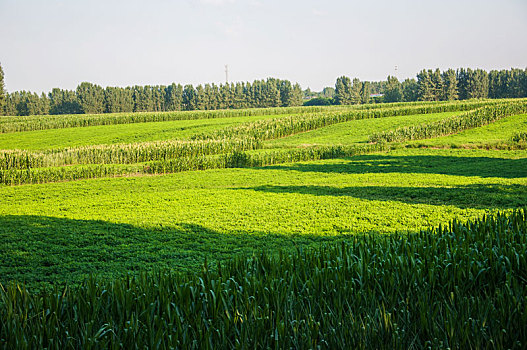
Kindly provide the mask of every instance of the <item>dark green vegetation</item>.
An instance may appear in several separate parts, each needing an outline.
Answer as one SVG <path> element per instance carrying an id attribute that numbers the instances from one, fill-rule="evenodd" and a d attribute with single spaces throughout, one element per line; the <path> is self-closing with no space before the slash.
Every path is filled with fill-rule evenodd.
<path id="1" fill-rule="evenodd" d="M 524 348 L 527 344 L 527 306 L 525 296 L 527 292 L 527 210 L 517 210 L 512 213 L 489 216 L 464 224 L 456 221 L 435 230 L 426 230 L 416 234 L 385 236 L 356 236 L 340 244 L 332 244 L 312 250 L 299 250 L 292 255 L 259 253 L 251 258 L 236 258 L 212 270 L 205 264 L 201 272 L 194 275 L 164 272 L 106 281 L 88 280 L 75 290 L 58 288 L 51 292 L 35 295 L 22 288 L 11 285 L 0 289 L 0 341 L 6 346 L 25 348 L 201 348 L 402 348 Z"/>
<path id="2" fill-rule="evenodd" d="M 47 95 L 43 93 L 40 97 L 35 93 L 19 91 L 8 94 L 3 112 L 7 115 L 75 114 L 80 113 L 92 114 L 130 112 L 148 112 L 171 111 L 258 108 L 297 106 L 302 105 L 302 90 L 298 84 L 293 84 L 287 80 L 269 78 L 265 80 L 257 80 L 252 83 L 211 84 L 199 85 L 195 87 L 188 85 L 172 84 L 168 86 L 159 85 L 155 86 L 113 87 L 104 88 L 98 85 L 87 82 L 81 83 L 75 91 L 66 90 L 55 88 Z"/>
<path id="3" fill-rule="evenodd" d="M 417 74 L 417 79 L 407 79 L 401 83 L 396 77 L 388 76 L 386 81 L 380 82 L 362 82 L 356 78 L 352 80 L 348 77 L 343 76 L 337 79 L 335 87 L 335 96 L 333 100 L 334 104 L 358 104 L 371 102 L 370 93 L 382 93 L 382 102 L 419 101 L 445 101 L 488 98 L 496 99 L 503 98 L 516 98 L 527 97 L 527 69 L 494 70 L 487 72 L 481 69 L 474 70 L 461 68 L 457 70 L 449 69 L 445 71 L 424 69 Z"/>
<path id="4" fill-rule="evenodd" d="M 3 115 L 5 110 L 6 99 L 6 95 L 4 79 L 4 74 L 1 64 L 0 67 L 0 115 Z"/>
<path id="5" fill-rule="evenodd" d="M 526 99 L 355 105 L 161 113 L 1 117 L 0 154 L 0 272 L 0 347 L 55 348 L 173 347 L 186 348 L 317 348 L 522 348 L 526 346 L 525 266 L 526 234 L 525 206 L 527 202 Z"/>

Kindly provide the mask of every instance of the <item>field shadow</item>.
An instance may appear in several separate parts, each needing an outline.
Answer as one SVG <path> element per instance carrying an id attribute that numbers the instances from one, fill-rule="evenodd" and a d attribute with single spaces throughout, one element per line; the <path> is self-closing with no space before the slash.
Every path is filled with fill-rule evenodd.
<path id="1" fill-rule="evenodd" d="M 508 185 L 494 184 L 488 185 L 473 184 L 453 187 L 413 187 L 391 186 L 364 186 L 342 187 L 304 185 L 300 186 L 262 186 L 250 188 L 241 188 L 239 189 L 276 193 L 294 193 L 321 196 L 347 196 L 362 199 L 382 201 L 396 201 L 411 204 L 452 205 L 463 209 L 467 208 L 488 209 L 507 209 L 525 206 L 527 202 L 527 186 L 519 185 Z"/>
<path id="2" fill-rule="evenodd" d="M 527 177 L 527 158 L 514 159 L 481 157 L 429 156 L 362 155 L 346 159 L 346 163 L 332 164 L 308 163 L 279 166 L 269 166 L 264 169 L 271 169 L 290 170 L 308 172 L 357 174 L 370 173 L 406 173 L 439 174 L 462 176 L 497 177 L 502 178 L 520 178 Z"/>
<path id="3" fill-rule="evenodd" d="M 205 260 L 211 263 L 228 259 L 238 254 L 250 255 L 254 252 L 288 250 L 292 250 L 298 247 L 315 245 L 346 238 L 344 233 L 342 237 L 301 234 L 288 235 L 263 232 L 220 232 L 198 225 L 186 223 L 175 223 L 173 227 L 159 227 L 147 228 L 126 224 L 92 220 L 79 220 L 64 218 L 24 215 L 0 216 L 0 284 L 12 281 L 26 282 L 29 287 L 38 287 L 63 284 L 76 285 L 91 274 L 103 277 L 113 277 L 136 271 L 147 271 L 163 269 L 191 272 L 198 270 Z"/>

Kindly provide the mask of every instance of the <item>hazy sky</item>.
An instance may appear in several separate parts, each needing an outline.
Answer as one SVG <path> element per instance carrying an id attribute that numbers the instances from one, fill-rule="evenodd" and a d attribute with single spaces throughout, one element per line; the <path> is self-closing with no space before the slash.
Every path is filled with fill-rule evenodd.
<path id="1" fill-rule="evenodd" d="M 492 69 L 527 67 L 527 0 L 416 0 L 412 1 L 378 0 L 374 1 L 254 0 L 156 0 L 146 1 L 125 0 L 0 0 L 0 62 L 4 70 L 7 90 L 49 91 L 54 87 L 73 89 L 83 80 L 106 86 L 120 86 L 153 84 L 225 82 L 224 64 L 229 64 L 229 81 L 250 81 L 271 76 L 290 80 L 315 90 L 334 85 L 336 77 L 343 75 L 368 80 L 382 80 L 398 66 L 398 78 L 414 77 L 421 68 L 449 68 L 466 67 Z"/>

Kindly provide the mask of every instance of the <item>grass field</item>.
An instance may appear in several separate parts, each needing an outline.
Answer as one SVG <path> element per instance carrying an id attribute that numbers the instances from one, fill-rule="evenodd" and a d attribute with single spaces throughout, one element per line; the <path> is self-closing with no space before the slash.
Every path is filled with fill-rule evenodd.
<path id="1" fill-rule="evenodd" d="M 342 108 L 327 115 L 314 113 L 306 116 L 275 114 L 63 128 L 0 134 L 0 148 L 5 148 L 0 174 L 35 174 L 40 171 L 81 173 L 79 181 L 55 181 L 53 177 L 42 177 L 42 184 L 0 185 L 0 285 L 9 286 L 13 281 L 25 282 L 27 289 L 0 288 L 0 316 L 19 321 L 24 311 L 12 311 L 28 302 L 38 306 L 25 307 L 40 311 L 45 299 L 31 299 L 34 293 L 66 285 L 91 294 L 102 313 L 94 318 L 107 319 L 106 324 L 77 330 L 87 336 L 75 344 L 91 344 L 97 334 L 109 344 L 138 344 L 138 340 L 111 337 L 99 329 L 113 328 L 112 334 L 121 334 L 113 307 L 144 297 L 125 293 L 148 285 L 151 271 L 171 271 L 175 277 L 159 277 L 159 284 L 191 286 L 206 259 L 214 272 L 218 263 L 225 264 L 233 281 L 254 271 L 244 265 L 248 257 L 265 253 L 272 258 L 257 258 L 255 265 L 274 273 L 264 282 L 265 272 L 239 283 L 247 288 L 267 288 L 266 283 L 281 287 L 283 271 L 271 265 L 298 266 L 294 259 L 315 259 L 320 265 L 305 267 L 320 283 L 310 288 L 323 299 L 330 296 L 335 304 L 321 314 L 312 311 L 310 315 L 333 322 L 345 319 L 350 328 L 367 323 L 374 333 L 361 335 L 363 344 L 375 345 L 379 335 L 403 334 L 401 344 L 417 344 L 481 346 L 474 336 L 511 347 L 511 337 L 488 327 L 488 323 L 527 319 L 521 301 L 510 301 L 525 289 L 525 278 L 518 275 L 525 263 L 524 220 L 521 213 L 508 220 L 512 212 L 527 205 L 527 150 L 511 136 L 526 130 L 527 114 L 503 115 L 483 127 L 464 127 L 448 136 L 411 141 L 368 144 L 371 134 L 441 121 L 461 115 L 462 111 L 414 113 L 402 106 L 400 112 L 369 116 Z M 352 267 L 370 259 L 373 265 L 358 267 L 349 288 L 382 295 L 382 304 L 364 294 L 353 306 L 341 304 L 345 289 L 320 292 L 333 265 L 353 260 Z M 218 286 L 210 281 L 219 278 L 226 289 L 219 292 L 227 306 L 231 292 L 226 281 L 206 269 L 197 290 L 211 283 L 199 298 Z M 291 276 L 290 287 L 310 306 L 309 295 L 299 284 L 310 285 L 306 276 Z M 41 333 L 61 329 L 70 321 L 70 310 L 56 326 L 47 325 L 41 311 L 30 319 L 43 321 Z M 500 225 L 485 221 L 485 230 L 474 224 L 460 224 L 501 212 L 496 220 L 507 227 L 493 232 Z M 82 169 L 106 167 L 126 169 L 118 173 L 98 172 L 95 179 L 83 179 Z M 7 329 L 18 322 L 0 324 L 0 339 L 23 339 L 30 328 L 13 335 Z M 148 307 L 139 303 L 136 310 L 147 330 L 166 328 L 143 318 Z M 334 312 L 347 309 L 367 313 L 361 321 Z M 225 325 L 207 339 L 232 332 L 229 313 Z M 38 168 L 32 165 L 30 157 L 59 166 Z M 491 287 L 493 299 L 469 297 Z M 277 308 L 299 311 L 285 299 L 276 302 Z M 433 309 L 435 323 L 417 327 Z M 114 306 L 104 309 L 99 292 L 111 299 Z M 139 144 L 155 140 L 169 140 L 178 144 Z M 441 301 L 436 305 L 423 296 L 428 291 Z M 459 315 L 476 320 L 475 327 L 465 325 Z M 425 270 L 436 263 L 438 280 Z M 461 270 L 443 275 L 450 265 L 463 266 Z M 463 329 L 463 337 L 450 334 L 445 329 Z M 127 275 L 139 276 L 137 282 L 122 282 Z M 347 281 L 338 271 L 331 283 Z M 350 256 L 337 244 L 351 244 Z M 459 281 L 468 281 L 479 288 L 464 288 Z M 312 333 L 323 332 L 304 319 Z M 240 142 L 229 149 L 217 146 L 231 142 Z M 437 234 L 437 246 L 425 237 Z M 365 278 L 380 281 L 368 288 Z M 184 322 L 199 314 L 189 310 Z M 357 344 L 341 335 L 342 344 Z M 81 146 L 68 153 L 57 149 Z M 199 304 L 212 303 L 218 293 Z M 488 146 L 497 143 L 506 143 L 508 148 Z M 155 294 L 152 303 L 159 303 L 163 297 Z M 95 274 L 98 284 L 85 280 Z M 487 273 L 489 283 L 476 276 Z M 452 231 L 432 230 L 446 225 Z M 403 319 L 397 305 L 406 308 Z M 155 338 L 145 338 L 145 344 L 153 344 Z M 148 152 L 146 159 L 133 154 Z M 502 246 L 498 243 L 510 238 L 511 242 Z M 206 328 L 202 323 L 187 327 Z M 141 334 L 139 328 L 126 334 Z M 521 311 L 504 311 L 507 306 Z M 98 144 L 117 145 L 94 148 Z M 393 293 L 399 287 L 405 294 Z M 253 314 L 246 310 L 241 318 Z M 505 306 L 492 309 L 499 302 Z M 189 339 L 199 338 L 196 332 Z"/>

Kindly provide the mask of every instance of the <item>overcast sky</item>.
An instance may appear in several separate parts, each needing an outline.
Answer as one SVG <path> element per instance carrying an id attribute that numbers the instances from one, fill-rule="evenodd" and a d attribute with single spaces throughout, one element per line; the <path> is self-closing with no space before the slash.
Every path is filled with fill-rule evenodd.
<path id="1" fill-rule="evenodd" d="M 393 76 L 398 65 L 397 78 L 414 77 L 421 68 L 449 68 L 466 67 L 492 69 L 527 67 L 527 0 L 407 0 L 346 1 L 282 0 L 125 0 L 0 0 L 0 63 L 4 70 L 7 90 L 49 91 L 54 87 L 73 89 L 82 81 L 89 81 L 104 86 L 118 86 L 179 83 L 183 84 L 220 83 L 225 81 L 224 65 L 229 64 L 229 81 L 251 81 L 272 76 L 300 83 L 302 87 L 319 90 L 326 86 L 333 86 L 338 76 L 345 75 L 363 80 L 384 80 L 388 74 Z"/>

